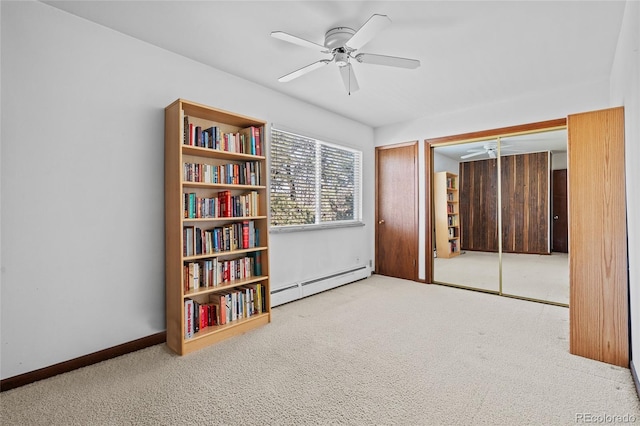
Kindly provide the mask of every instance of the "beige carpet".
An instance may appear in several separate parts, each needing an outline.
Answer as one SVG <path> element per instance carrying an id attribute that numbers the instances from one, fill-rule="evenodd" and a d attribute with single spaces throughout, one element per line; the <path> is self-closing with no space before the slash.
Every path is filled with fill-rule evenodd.
<path id="1" fill-rule="evenodd" d="M 640 423 L 640 405 L 629 370 L 568 354 L 568 309 L 447 287 L 376 276 L 273 309 L 272 324 L 184 357 L 171 354 L 163 344 L 0 394 L 2 425 L 263 425 L 338 424 L 361 425 L 499 424 L 506 425 L 569 425 L 586 416 L 632 417 Z"/>

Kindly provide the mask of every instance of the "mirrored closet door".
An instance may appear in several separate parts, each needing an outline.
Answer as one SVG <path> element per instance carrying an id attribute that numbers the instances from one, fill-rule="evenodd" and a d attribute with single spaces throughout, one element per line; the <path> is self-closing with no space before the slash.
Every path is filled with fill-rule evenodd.
<path id="1" fill-rule="evenodd" d="M 496 161 L 472 161 L 477 156 L 485 156 L 485 149 L 495 149 L 497 141 L 482 141 L 451 145 L 432 147 L 433 171 L 433 204 L 434 244 L 433 277 L 435 282 L 495 292 L 499 292 L 500 288 L 498 237 L 498 170 Z M 447 176 L 452 179 L 455 190 L 455 203 L 451 201 L 443 202 L 444 195 L 452 192 L 444 187 L 442 176 Z M 451 255 L 446 255 L 451 245 L 456 249 Z M 451 209 L 458 213 L 451 216 Z"/>
<path id="2" fill-rule="evenodd" d="M 432 198 L 433 258 L 433 282 L 561 305 L 569 305 L 569 289 L 568 246 L 566 224 L 566 193 L 567 133 L 565 128 L 555 128 L 542 131 L 499 135 L 484 139 L 464 140 L 430 144 Z"/>

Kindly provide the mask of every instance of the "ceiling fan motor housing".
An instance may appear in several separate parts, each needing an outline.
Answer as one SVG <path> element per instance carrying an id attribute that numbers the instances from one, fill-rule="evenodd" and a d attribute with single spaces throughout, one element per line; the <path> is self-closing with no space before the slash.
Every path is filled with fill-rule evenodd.
<path id="1" fill-rule="evenodd" d="M 324 46 L 332 50 L 339 48 L 343 48 L 355 33 L 355 30 L 347 27 L 337 27 L 329 30 L 325 35 L 325 39 Z"/>

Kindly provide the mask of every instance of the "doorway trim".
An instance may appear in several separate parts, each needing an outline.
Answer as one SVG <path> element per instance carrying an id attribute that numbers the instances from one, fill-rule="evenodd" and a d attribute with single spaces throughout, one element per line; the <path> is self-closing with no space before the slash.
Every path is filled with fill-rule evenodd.
<path id="1" fill-rule="evenodd" d="M 544 131 L 550 131 L 567 128 L 567 118 L 556 119 L 512 126 L 479 131 L 428 139 L 424 140 L 425 146 L 424 150 L 425 166 L 424 164 L 426 193 L 425 200 L 425 265 L 426 279 L 428 283 L 433 283 L 433 235 L 432 237 L 434 207 L 432 202 L 433 190 L 432 174 L 433 170 L 433 160 L 430 148 L 480 140 L 525 134 Z M 454 286 L 467 289 L 502 295 L 502 296 L 560 306 L 567 307 L 566 304 L 513 295 L 487 290 L 477 289 L 464 286 Z"/>

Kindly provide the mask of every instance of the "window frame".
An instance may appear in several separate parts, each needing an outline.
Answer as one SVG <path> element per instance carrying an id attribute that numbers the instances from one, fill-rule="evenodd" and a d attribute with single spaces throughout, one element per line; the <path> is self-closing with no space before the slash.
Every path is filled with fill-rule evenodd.
<path id="1" fill-rule="evenodd" d="M 269 216 L 268 221 L 270 233 L 280 233 L 340 228 L 365 226 L 362 220 L 363 164 L 363 159 L 364 155 L 361 149 L 342 143 L 331 141 L 301 132 L 293 130 L 281 125 L 271 125 L 269 133 L 270 142 L 268 163 L 269 185 L 268 191 L 269 197 Z M 315 161 L 316 167 L 316 182 L 314 194 L 315 202 L 315 223 L 307 224 L 283 225 L 272 225 L 272 172 L 273 162 L 272 149 L 274 142 L 273 132 L 288 133 L 289 135 L 315 141 L 316 153 Z M 357 156 L 357 161 L 355 174 L 354 203 L 354 219 L 344 220 L 337 220 L 326 222 L 321 221 L 321 212 L 320 208 L 321 202 L 321 183 L 319 178 L 321 175 L 321 164 L 319 157 L 322 145 L 332 148 L 352 152 Z"/>

